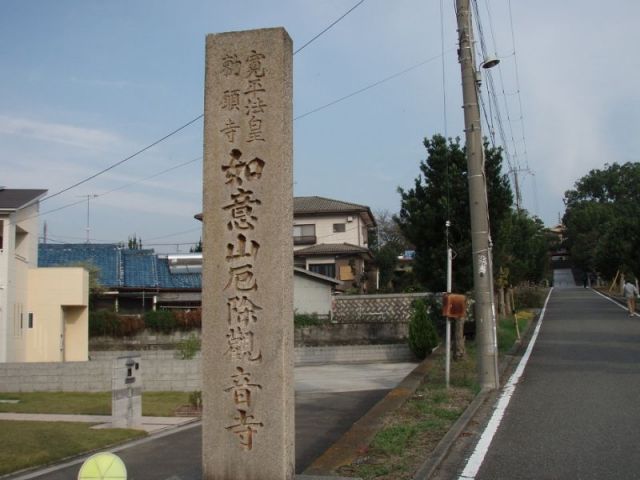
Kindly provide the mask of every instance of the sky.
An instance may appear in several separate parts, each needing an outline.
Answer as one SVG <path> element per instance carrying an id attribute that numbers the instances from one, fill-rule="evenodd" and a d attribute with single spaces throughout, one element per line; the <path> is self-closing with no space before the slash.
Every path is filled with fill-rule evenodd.
<path id="1" fill-rule="evenodd" d="M 120 242 L 134 235 L 159 252 L 187 251 L 200 237 L 200 223 L 192 217 L 202 210 L 202 120 L 198 120 L 166 140 L 86 183 L 56 194 L 126 158 L 202 114 L 204 101 L 204 50 L 206 34 L 280 26 L 286 28 L 297 50 L 359 2 L 355 0 L 110 0 L 2 0 L 0 10 L 0 185 L 10 188 L 43 188 L 52 196 L 40 204 L 41 235 L 46 221 L 48 242 L 85 242 L 88 222 L 91 243 Z M 294 194 L 301 196 L 317 195 L 370 206 L 373 211 L 399 211 L 398 187 L 410 188 L 426 155 L 422 140 L 437 133 L 464 138 L 454 1 L 450 0 L 365 0 L 332 28 L 294 55 L 294 134 Z M 640 82 L 640 56 L 633 51 L 640 1 L 552 0 L 476 0 L 487 52 L 501 59 L 500 65 L 491 70 L 505 134 L 503 142 L 495 118 L 483 124 L 483 135 L 495 130 L 497 144 L 506 146 L 513 168 L 518 168 L 524 208 L 551 227 L 563 212 L 563 195 L 581 176 L 608 163 L 640 162 L 640 96 L 635 92 Z M 308 113 L 348 96 L 336 104 Z"/>

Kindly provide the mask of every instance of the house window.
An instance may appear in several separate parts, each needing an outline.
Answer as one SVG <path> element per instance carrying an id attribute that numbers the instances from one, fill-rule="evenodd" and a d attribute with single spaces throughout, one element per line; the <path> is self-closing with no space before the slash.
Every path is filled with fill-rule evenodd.
<path id="1" fill-rule="evenodd" d="M 335 223 L 337 224 L 333 224 L 333 232 L 336 233 L 344 233 L 346 230 L 346 224 L 342 223 Z"/>
<path id="2" fill-rule="evenodd" d="M 335 278 L 336 271 L 335 264 L 309 264 L 309 270 L 313 272 L 333 278 Z"/>
<path id="3" fill-rule="evenodd" d="M 293 235 L 294 245 L 311 245 L 316 243 L 315 224 L 306 224 L 302 225 L 294 225 L 293 230 Z"/>
<path id="4" fill-rule="evenodd" d="M 340 275 L 339 279 L 342 281 L 351 281 L 355 280 L 355 278 L 352 267 L 349 265 L 341 265 L 340 268 Z"/>

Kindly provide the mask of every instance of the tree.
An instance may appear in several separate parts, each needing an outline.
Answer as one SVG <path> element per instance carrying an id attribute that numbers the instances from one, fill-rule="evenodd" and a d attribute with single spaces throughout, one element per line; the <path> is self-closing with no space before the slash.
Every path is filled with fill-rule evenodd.
<path id="1" fill-rule="evenodd" d="M 142 242 L 141 238 L 137 238 L 136 234 L 132 235 L 134 236 L 129 236 L 128 241 L 128 248 L 134 250 L 138 250 L 142 249 Z"/>
<path id="2" fill-rule="evenodd" d="M 103 293 L 105 289 L 100 282 L 101 268 L 90 261 L 80 261 L 67 265 L 70 267 L 80 267 L 85 269 L 88 273 L 89 305 L 89 309 L 92 310 L 95 308 L 97 298 Z"/>
<path id="3" fill-rule="evenodd" d="M 498 248 L 494 249 L 495 262 L 505 270 L 509 272 L 507 283 L 513 285 L 517 285 L 524 282 L 531 283 L 538 283 L 544 279 L 548 272 L 548 264 L 549 238 L 546 234 L 543 222 L 538 217 L 532 217 L 524 210 L 512 210 L 502 225 L 499 234 Z"/>
<path id="4" fill-rule="evenodd" d="M 411 350 L 418 359 L 423 359 L 430 354 L 437 345 L 439 340 L 434 322 L 434 318 L 437 314 L 437 307 L 436 302 L 432 299 L 418 299 L 414 302 L 412 315 L 409 325 L 408 340 L 408 344 Z"/>
<path id="5" fill-rule="evenodd" d="M 446 242 L 445 221 L 450 220 L 449 243 L 455 251 L 453 274 L 454 291 L 467 291 L 472 288 L 473 280 L 470 222 L 466 155 L 459 139 L 447 141 L 442 135 L 435 135 L 430 139 L 423 140 L 428 154 L 426 161 L 420 162 L 420 175 L 415 179 L 413 188 L 406 190 L 399 188 L 401 199 L 401 209 L 396 221 L 408 241 L 415 245 L 416 251 L 415 271 L 420 282 L 430 291 L 444 291 L 446 287 Z M 491 234 L 495 248 L 500 248 L 501 236 L 497 235 L 506 220 L 510 219 L 513 196 L 507 176 L 501 173 L 502 159 L 501 148 L 492 148 L 485 142 L 485 165 Z M 494 270 L 501 266 L 494 261 Z"/>
<path id="6" fill-rule="evenodd" d="M 192 247 L 190 247 L 190 253 L 201 253 L 203 248 L 202 247 L 202 239 L 201 239 Z"/>
<path id="7" fill-rule="evenodd" d="M 395 270 L 398 263 L 398 256 L 402 254 L 409 246 L 393 216 L 388 210 L 382 210 L 375 213 L 377 228 L 369 233 L 369 247 L 372 252 L 374 262 L 378 268 L 379 274 L 379 283 L 382 290 L 392 288 L 392 282 Z"/>
<path id="8" fill-rule="evenodd" d="M 567 229 L 567 238 L 566 245 L 571 254 L 574 265 L 586 271 L 597 271 L 607 278 L 612 278 L 618 270 L 638 276 L 640 271 L 640 221 L 640 162 L 606 165 L 604 169 L 594 169 L 577 181 L 573 189 L 566 192 L 564 200 L 566 207 L 563 221 Z"/>

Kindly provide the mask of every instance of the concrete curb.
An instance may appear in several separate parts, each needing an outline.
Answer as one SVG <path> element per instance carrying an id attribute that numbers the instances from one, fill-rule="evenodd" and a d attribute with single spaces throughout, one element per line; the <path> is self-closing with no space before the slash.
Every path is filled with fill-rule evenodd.
<path id="1" fill-rule="evenodd" d="M 479 409 L 494 392 L 489 390 L 481 390 L 467 408 L 441 440 L 414 475 L 413 480 L 428 480 L 436 471 L 448 455 L 455 442 L 467 427 L 469 423 L 475 416 Z M 500 364 L 499 368 L 500 378 L 504 380 L 504 374 L 513 364 L 526 348 L 530 341 L 535 327 L 539 320 L 539 312 L 536 312 L 535 320 L 531 321 L 526 332 L 522 337 L 520 344 L 515 344 L 505 355 Z"/>
<path id="2" fill-rule="evenodd" d="M 477 412 L 484 403 L 489 395 L 490 391 L 480 391 L 475 398 L 467 408 L 441 440 L 426 460 L 414 475 L 413 480 L 426 480 L 430 478 L 449 453 L 456 439 L 461 435 Z"/>
<path id="3" fill-rule="evenodd" d="M 348 430 L 345 434 L 310 465 L 302 474 L 307 475 L 331 475 L 333 471 L 341 466 L 351 464 L 358 456 L 371 442 L 376 434 L 382 426 L 382 420 L 385 414 L 398 408 L 411 397 L 424 380 L 432 365 L 442 352 L 438 354 L 432 354 L 419 364 L 397 387 L 393 389 Z"/>

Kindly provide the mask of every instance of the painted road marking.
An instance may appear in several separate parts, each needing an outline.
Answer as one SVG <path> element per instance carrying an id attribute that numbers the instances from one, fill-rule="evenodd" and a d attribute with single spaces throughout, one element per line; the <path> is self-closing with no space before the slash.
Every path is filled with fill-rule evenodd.
<path id="1" fill-rule="evenodd" d="M 475 479 L 487 453 L 494 436 L 497 431 L 517 384 L 523 373 L 537 339 L 544 317 L 546 310 L 553 288 L 551 288 L 543 306 L 539 320 L 527 349 L 516 369 L 505 386 L 491 418 L 482 434 L 480 439 L 458 480 L 466 480 Z"/>
<path id="2" fill-rule="evenodd" d="M 603 294 L 596 290 L 592 290 L 596 293 L 607 300 L 613 303 L 623 310 L 628 311 L 627 307 L 626 306 L 621 304 L 613 299 Z M 638 316 L 639 316 L 637 312 L 635 312 L 631 315 Z"/>

